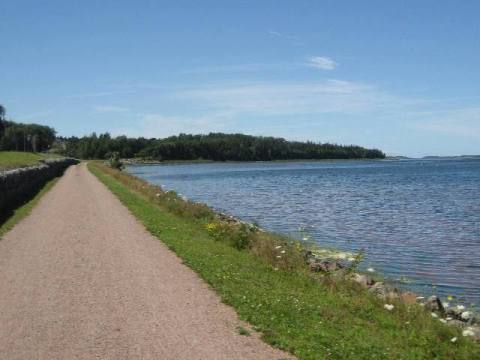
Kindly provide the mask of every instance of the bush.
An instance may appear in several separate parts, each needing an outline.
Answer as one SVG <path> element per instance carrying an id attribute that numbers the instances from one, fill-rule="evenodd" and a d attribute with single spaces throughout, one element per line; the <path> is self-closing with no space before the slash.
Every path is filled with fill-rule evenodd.
<path id="1" fill-rule="evenodd" d="M 120 170 L 123 168 L 123 164 L 121 160 L 120 161 L 120 156 L 118 152 L 112 152 L 109 158 L 109 166 L 115 169 Z"/>
<path id="2" fill-rule="evenodd" d="M 251 230 L 246 224 L 230 224 L 226 222 L 217 221 L 219 222 L 215 222 L 207 223 L 205 227 L 208 233 L 214 240 L 219 241 L 223 241 L 228 243 L 235 248 L 240 250 L 249 248 L 252 244 L 255 239 L 255 230 Z"/>

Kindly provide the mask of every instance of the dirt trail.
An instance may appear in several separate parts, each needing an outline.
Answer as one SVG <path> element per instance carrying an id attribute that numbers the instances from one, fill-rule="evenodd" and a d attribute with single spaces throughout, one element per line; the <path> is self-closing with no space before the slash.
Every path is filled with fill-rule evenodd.
<path id="1" fill-rule="evenodd" d="M 191 270 L 181 263 L 180 259 L 158 240 L 151 236 L 107 188 L 102 184 L 81 164 L 70 168 L 50 192 L 46 194 L 31 214 L 0 240 L 0 359 L 116 359 L 177 359 L 278 359 L 288 357 L 283 353 L 270 347 L 255 336 L 241 336 L 236 328 L 241 324 L 233 310 L 220 302 L 219 297 Z"/>

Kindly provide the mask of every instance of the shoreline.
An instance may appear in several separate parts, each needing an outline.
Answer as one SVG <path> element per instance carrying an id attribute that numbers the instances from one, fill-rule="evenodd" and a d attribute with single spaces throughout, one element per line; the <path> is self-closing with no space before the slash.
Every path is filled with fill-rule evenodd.
<path id="1" fill-rule="evenodd" d="M 350 358 L 354 353 L 357 358 L 408 358 L 415 353 L 418 358 L 448 357 L 455 358 L 474 358 L 480 355 L 480 344 L 474 341 L 472 336 L 463 336 L 460 328 L 444 325 L 421 306 L 415 304 L 409 305 L 399 299 L 383 300 L 357 282 L 344 280 L 333 275 L 324 276 L 319 272 L 311 272 L 305 265 L 305 253 L 281 241 L 286 240 L 261 232 L 261 241 L 251 248 L 236 247 L 229 229 L 221 226 L 212 218 L 204 219 L 201 205 L 184 202 L 173 192 L 163 193 L 161 189 L 129 174 L 117 171 L 96 162 L 89 165 L 90 170 L 111 190 L 151 233 L 173 250 L 180 258 L 218 292 L 224 302 L 234 307 L 241 319 L 248 321 L 254 331 L 261 331 L 266 342 L 288 350 L 300 359 L 311 359 L 332 356 L 336 358 Z M 244 233 L 235 228 L 236 240 L 242 240 Z M 301 262 L 301 266 L 296 268 L 294 258 Z"/>
<path id="2" fill-rule="evenodd" d="M 440 320 L 445 320 L 446 322 L 453 321 L 456 326 L 462 327 L 473 324 L 480 325 L 480 313 L 475 309 L 468 310 L 468 305 L 464 302 L 459 301 L 453 306 L 449 304 L 453 300 L 443 299 L 434 294 L 419 294 L 407 285 L 403 287 L 398 287 L 398 281 L 387 278 L 377 271 L 371 273 L 367 271 L 354 271 L 351 275 L 351 280 L 356 282 L 370 291 L 383 300 L 402 299 L 408 303 L 415 303 L 438 315 Z M 321 248 L 314 242 L 301 242 L 306 245 L 305 249 L 306 253 L 306 261 L 312 272 L 323 272 L 330 276 L 337 276 L 336 273 L 348 268 L 358 255 L 349 251 L 333 248 Z M 263 229 L 252 223 L 240 219 L 231 214 L 212 209 L 221 220 L 239 224 L 245 224 L 250 227 L 266 232 L 271 231 Z M 291 238 L 292 241 L 300 241 L 300 239 Z"/>
<path id="3" fill-rule="evenodd" d="M 251 164 L 260 163 L 275 163 L 298 162 L 324 162 L 339 161 L 343 162 L 352 161 L 379 161 L 390 160 L 392 159 L 376 158 L 369 159 L 365 158 L 339 159 L 332 158 L 334 159 L 293 159 L 271 160 L 240 160 L 236 161 L 232 160 L 219 161 L 213 160 L 149 160 L 127 159 L 121 159 L 122 162 L 127 166 L 173 165 L 206 164 L 210 164 L 214 163 L 219 164 L 230 164 L 253 163 Z"/>
<path id="4" fill-rule="evenodd" d="M 397 271 L 392 273 L 390 268 L 386 266 L 378 273 L 375 269 L 376 275 L 382 282 L 386 281 L 390 286 L 396 288 L 409 292 L 413 292 L 420 296 L 429 297 L 435 295 L 445 303 L 453 303 L 447 299 L 451 297 L 455 298 L 455 304 L 469 308 L 474 307 L 472 304 L 478 304 L 478 298 L 470 296 L 463 296 L 462 292 L 457 289 L 442 288 L 440 285 L 438 290 L 436 284 L 443 284 L 441 276 L 446 274 L 441 272 L 437 278 L 429 280 L 427 276 L 421 277 L 421 270 L 429 269 L 430 263 L 426 262 L 423 264 L 417 261 L 419 271 L 415 274 L 420 274 L 417 278 L 414 273 L 410 275 L 413 276 L 408 278 L 403 274 L 411 274 L 408 272 L 403 272 Z M 243 209 L 247 211 L 239 211 L 247 220 L 237 217 L 231 212 L 225 212 L 225 209 L 236 210 L 226 205 L 228 202 L 228 194 L 222 194 L 225 199 L 224 204 L 216 202 L 219 206 L 223 206 L 223 209 L 210 208 L 227 221 L 250 224 L 255 224 L 255 218 L 249 217 L 248 209 Z M 333 243 L 321 249 L 328 250 L 328 254 L 335 254 L 350 253 L 347 256 L 359 251 L 359 246 L 344 247 L 343 249 L 336 247 Z M 375 259 L 370 259 L 373 263 L 364 262 L 360 268 L 367 275 L 373 275 L 366 269 L 371 266 L 376 269 L 379 265 L 375 263 Z M 285 236 L 302 237 L 302 229 L 299 234 L 293 226 L 286 229 L 281 228 L 279 229 L 288 230 L 288 233 L 283 233 Z M 163 190 L 177 191 L 175 188 L 165 187 L 162 185 Z M 197 192 L 196 197 L 200 204 L 204 204 L 201 198 Z M 455 287 L 457 282 L 451 281 L 448 285 Z M 318 246 L 317 243 L 312 241 L 311 245 Z M 135 169 L 132 165 L 131 170 L 135 174 Z M 257 211 L 258 218 L 263 218 Z M 144 170 L 149 173 L 148 167 Z M 182 197 L 186 199 L 182 194 L 178 194 Z M 461 280 L 457 274 L 457 280 Z M 142 178 L 141 173 L 138 177 Z M 322 242 L 321 238 L 317 241 Z M 273 231 L 262 229 L 265 231 Z"/>
<path id="5" fill-rule="evenodd" d="M 311 273 L 324 277 L 342 281 L 346 280 L 356 283 L 382 301 L 399 301 L 406 304 L 424 307 L 426 311 L 431 312 L 431 316 L 446 324 L 461 328 L 474 326 L 476 340 L 480 340 L 480 315 L 466 308 L 464 304 L 458 303 L 452 306 L 435 295 L 428 296 L 420 296 L 405 286 L 405 290 L 397 288 L 392 281 L 383 279 L 381 274 L 377 273 L 375 275 L 358 271 L 357 254 L 347 252 L 336 249 L 321 249 L 313 243 L 308 246 L 303 241 L 301 249 L 303 260 Z M 218 220 L 237 226 L 246 226 L 250 229 L 277 236 L 265 229 L 261 229 L 256 225 L 238 218 L 231 214 L 215 210 L 206 204 L 194 202 L 181 195 L 177 195 L 176 190 L 168 190 L 167 193 L 172 193 L 180 197 L 181 201 L 207 207 Z M 301 242 L 278 233 L 286 242 L 295 243 Z M 145 181 L 150 186 L 162 188 Z M 141 181 L 144 181 L 131 174 L 127 174 Z"/>

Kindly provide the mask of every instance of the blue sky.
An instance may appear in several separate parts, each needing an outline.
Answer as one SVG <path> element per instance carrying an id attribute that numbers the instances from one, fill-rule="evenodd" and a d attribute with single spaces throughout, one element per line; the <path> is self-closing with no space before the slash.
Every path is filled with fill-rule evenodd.
<path id="1" fill-rule="evenodd" d="M 179 133 L 236 132 L 258 135 L 271 135 L 293 139 L 361 145 L 380 148 L 390 154 L 421 155 L 480 154 L 480 1 L 474 1 L 207 1 L 65 1 L 42 1 L 0 0 L 0 100 L 13 120 L 47 124 L 55 127 L 60 135 L 83 135 L 95 131 L 134 136 L 161 137 Z"/>

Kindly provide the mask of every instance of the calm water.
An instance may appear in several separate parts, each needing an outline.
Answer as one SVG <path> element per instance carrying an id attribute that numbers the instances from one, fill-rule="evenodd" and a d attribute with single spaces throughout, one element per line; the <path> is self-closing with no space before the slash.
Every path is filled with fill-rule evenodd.
<path id="1" fill-rule="evenodd" d="M 132 166 L 127 171 L 167 189 L 173 189 L 192 200 L 204 202 L 216 209 L 229 213 L 247 221 L 256 222 L 263 228 L 299 237 L 310 236 L 320 245 L 353 251 L 364 249 L 367 255 L 364 266 L 371 266 L 393 280 L 399 280 L 419 293 L 459 296 L 464 302 L 480 305 L 480 160 L 411 160 L 405 161 L 356 161 L 245 163 L 223 163 L 180 165 Z"/>

